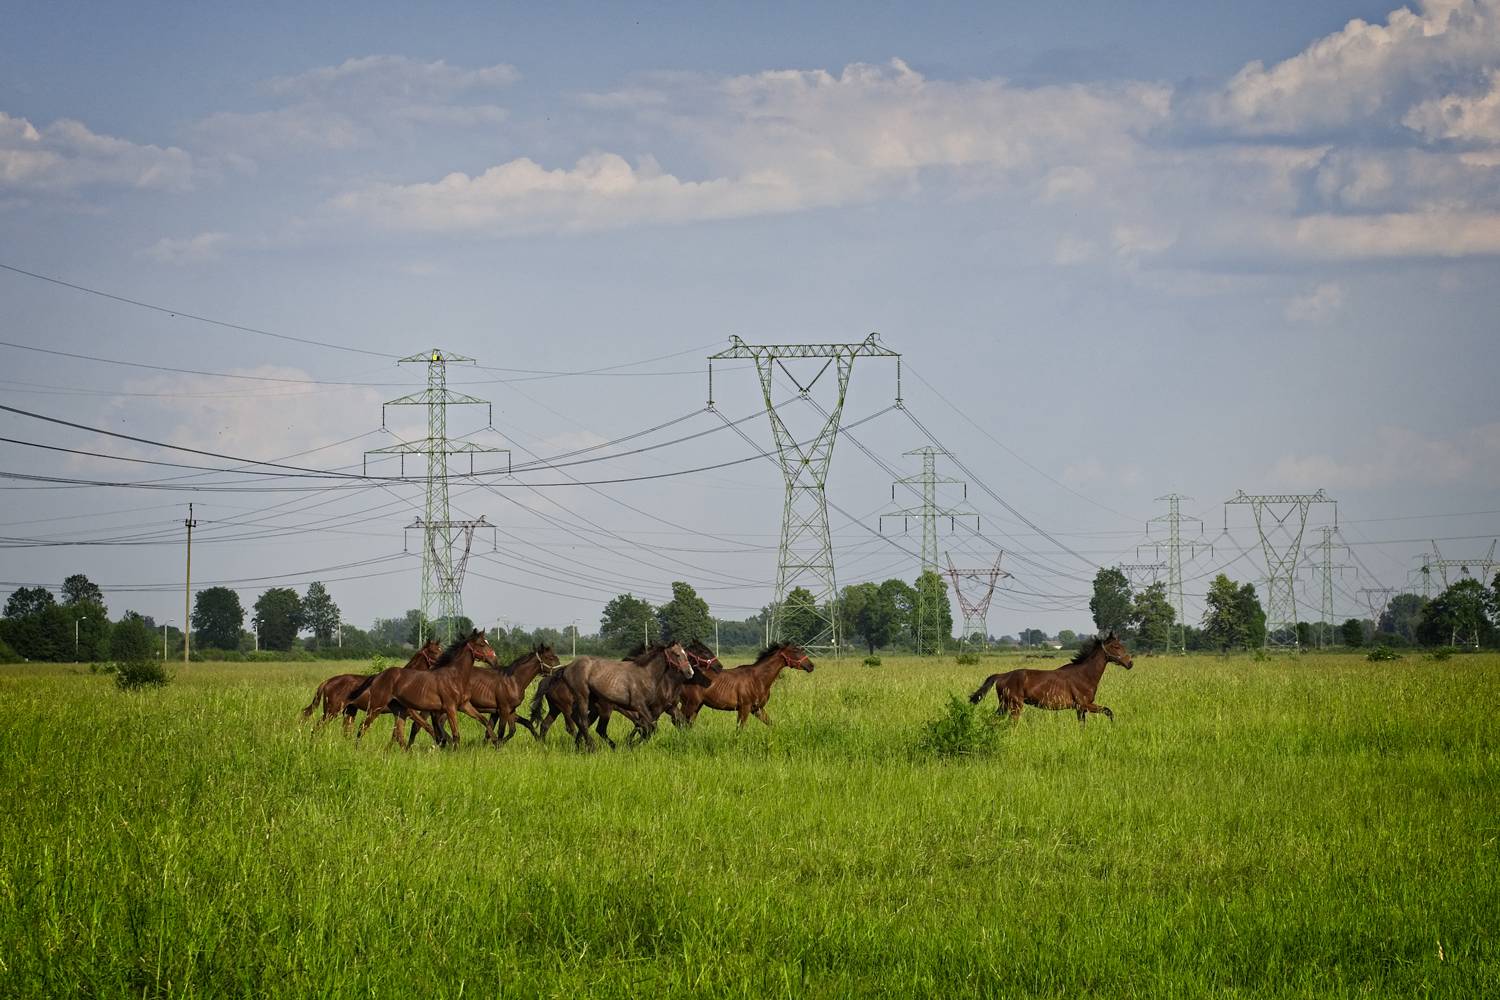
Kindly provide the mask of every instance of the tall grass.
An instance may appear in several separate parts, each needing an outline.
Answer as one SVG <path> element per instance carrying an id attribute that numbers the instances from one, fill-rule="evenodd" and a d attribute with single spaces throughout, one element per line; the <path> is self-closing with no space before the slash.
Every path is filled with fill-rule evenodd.
<path id="1" fill-rule="evenodd" d="M 1350 656 L 1299 660 L 1139 659 L 1132 673 L 1110 669 L 1099 692 L 1118 722 L 1028 710 L 995 754 L 947 759 L 922 750 L 923 725 L 993 670 L 888 657 L 882 670 L 821 661 L 815 675 L 784 674 L 769 707 L 774 729 L 706 710 L 692 731 L 669 730 L 639 750 L 579 756 L 557 726 L 545 748 L 523 736 L 496 752 L 470 723 L 459 751 L 388 751 L 389 724 L 379 723 L 362 744 L 295 724 L 326 665 L 192 665 L 167 688 L 121 695 L 110 680 L 62 667 L 0 666 L 0 818 L 0 996 L 914 996 L 1476 996 L 1496 982 L 1500 878 L 1500 743 L 1492 707 L 1500 693 L 1500 656 L 1374 663 Z"/>

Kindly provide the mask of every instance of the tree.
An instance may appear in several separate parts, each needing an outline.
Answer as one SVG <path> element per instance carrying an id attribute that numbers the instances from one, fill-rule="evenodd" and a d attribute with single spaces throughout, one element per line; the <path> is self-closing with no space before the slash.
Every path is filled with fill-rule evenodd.
<path id="1" fill-rule="evenodd" d="M 289 650 L 304 625 L 302 603 L 295 591 L 289 588 L 270 588 L 256 600 L 254 621 L 258 626 L 261 648 L 273 650 Z"/>
<path id="2" fill-rule="evenodd" d="M 1061 629 L 1058 633 L 1057 638 L 1059 642 L 1064 648 L 1073 649 L 1079 648 L 1079 637 L 1075 631 L 1068 629 Z"/>
<path id="3" fill-rule="evenodd" d="M 40 614 L 56 604 L 54 597 L 45 587 L 21 587 L 11 594 L 5 606 L 4 613 L 5 618 L 22 618 Z"/>
<path id="4" fill-rule="evenodd" d="M 412 609 L 399 618 L 378 618 L 373 623 L 370 632 L 371 639 L 376 645 L 390 647 L 406 644 L 413 644 L 417 626 L 421 619 L 420 610 Z"/>
<path id="5" fill-rule="evenodd" d="M 197 644 L 207 648 L 234 650 L 239 648 L 244 618 L 244 612 L 237 592 L 225 587 L 212 587 L 201 591 L 195 597 L 191 623 Z"/>
<path id="6" fill-rule="evenodd" d="M 62 586 L 63 604 L 70 606 L 89 605 L 104 608 L 103 591 L 83 574 L 74 574 L 66 578 Z"/>
<path id="7" fill-rule="evenodd" d="M 1350 618 L 1343 622 L 1339 629 L 1341 639 L 1344 645 L 1350 648 L 1357 648 L 1363 645 L 1364 637 L 1362 622 L 1356 618 Z"/>
<path id="8" fill-rule="evenodd" d="M 1243 631 L 1243 643 L 1249 648 L 1257 648 L 1265 645 L 1266 635 L 1266 614 L 1257 596 L 1254 586 L 1246 582 L 1238 590 L 1236 599 Z"/>
<path id="9" fill-rule="evenodd" d="M 1419 595 L 1408 593 L 1394 595 L 1380 616 L 1378 624 L 1378 631 L 1401 636 L 1409 642 L 1413 643 L 1417 642 L 1417 630 L 1422 618 L 1427 601 Z"/>
<path id="10" fill-rule="evenodd" d="M 322 582 L 315 581 L 309 584 L 307 593 L 302 602 L 304 627 L 312 631 L 314 640 L 314 648 L 320 648 L 325 644 L 331 642 L 340 620 L 340 612 Z"/>
<path id="11" fill-rule="evenodd" d="M 1021 631 L 1020 640 L 1022 645 L 1032 647 L 1039 646 L 1046 642 L 1047 638 L 1047 634 L 1043 630 L 1036 628 L 1026 628 Z"/>
<path id="12" fill-rule="evenodd" d="M 158 658 L 160 654 L 158 639 L 144 617 L 134 612 L 128 612 L 113 627 L 110 641 L 111 657 L 119 662 L 135 662 Z"/>
<path id="13" fill-rule="evenodd" d="M 1117 568 L 1101 568 L 1096 574 L 1093 585 L 1093 595 L 1089 603 L 1097 631 L 1101 634 L 1112 632 L 1122 636 L 1127 635 L 1132 614 L 1132 595 L 1128 581 L 1123 572 Z"/>
<path id="14" fill-rule="evenodd" d="M 673 598 L 657 611 L 663 641 L 676 641 L 687 643 L 694 639 L 704 640 L 714 635 L 713 621 L 708 604 L 698 596 L 694 588 L 685 582 L 675 581 L 671 584 Z"/>
<path id="15" fill-rule="evenodd" d="M 600 639 L 608 650 L 623 652 L 646 640 L 648 632 L 654 623 L 655 613 L 650 603 L 627 593 L 616 596 L 605 606 L 600 626 Z"/>
<path id="16" fill-rule="evenodd" d="M 937 572 L 925 571 L 918 577 L 915 587 L 919 602 L 929 608 L 935 608 L 935 611 L 929 611 L 929 621 L 936 627 L 936 634 L 929 639 L 939 650 L 951 645 L 953 628 L 953 616 L 946 582 Z"/>
<path id="17" fill-rule="evenodd" d="M 877 649 L 890 643 L 900 629 L 901 615 L 896 603 L 896 591 L 871 582 L 866 582 L 844 588 L 840 603 L 844 634 L 849 639 L 858 639 L 872 655 Z"/>
<path id="18" fill-rule="evenodd" d="M 1465 578 L 1448 587 L 1428 604 L 1418 629 L 1418 637 L 1424 644 L 1437 645 L 1464 643 L 1475 646 L 1487 642 L 1493 630 L 1487 615 L 1490 594 L 1478 579 Z"/>
<path id="19" fill-rule="evenodd" d="M 1165 583 L 1154 582 L 1136 595 L 1131 611 L 1131 626 L 1148 650 L 1164 650 L 1168 644 L 1171 628 L 1175 620 L 1175 611 L 1167 597 Z"/>
<path id="20" fill-rule="evenodd" d="M 780 635 L 771 637 L 804 645 L 815 642 L 824 626 L 824 620 L 820 615 L 813 595 L 806 588 L 796 587 L 785 597 L 779 618 Z"/>
<path id="21" fill-rule="evenodd" d="M 1213 647 L 1223 650 L 1243 644 L 1245 640 L 1245 629 L 1239 597 L 1239 588 L 1225 575 L 1221 573 L 1210 584 L 1205 600 L 1205 608 L 1202 624 L 1206 637 Z"/>
<path id="22" fill-rule="evenodd" d="M 879 586 L 881 604 L 877 610 L 879 614 L 888 616 L 882 640 L 877 642 L 880 647 L 895 641 L 898 636 L 909 635 L 916 614 L 917 594 L 914 588 L 901 579 L 892 578 L 882 582 Z"/>
<path id="23" fill-rule="evenodd" d="M 409 629 L 405 639 L 406 644 L 413 647 L 419 647 L 429 639 L 436 638 L 440 641 L 445 641 L 445 634 L 441 628 L 442 620 L 424 620 L 419 612 L 410 612 Z M 446 634 L 446 640 L 456 639 L 460 635 L 468 635 L 474 628 L 474 624 L 468 616 L 460 615 L 453 620 L 451 634 Z M 497 635 L 493 637 L 492 646 L 499 648 L 497 644 L 503 644 L 504 638 Z"/>

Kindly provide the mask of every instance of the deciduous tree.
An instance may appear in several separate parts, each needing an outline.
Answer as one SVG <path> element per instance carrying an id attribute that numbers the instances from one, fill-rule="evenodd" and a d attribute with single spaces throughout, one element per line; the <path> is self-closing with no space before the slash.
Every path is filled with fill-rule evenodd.
<path id="1" fill-rule="evenodd" d="M 195 642 L 203 647 L 234 651 L 239 648 L 244 618 L 244 612 L 237 592 L 225 587 L 212 587 L 198 592 L 195 598 L 191 624 L 195 634 Z"/>
<path id="2" fill-rule="evenodd" d="M 673 598 L 658 610 L 657 615 L 663 641 L 676 641 L 687 643 L 694 639 L 711 640 L 714 634 L 713 620 L 708 605 L 687 582 L 676 581 L 671 584 Z"/>
<path id="3" fill-rule="evenodd" d="M 1122 637 L 1128 635 L 1133 607 L 1131 589 L 1123 572 L 1117 568 L 1100 568 L 1096 574 L 1093 584 L 1093 595 L 1090 600 L 1090 609 L 1093 615 L 1096 629 L 1101 634 L 1114 632 Z"/>
<path id="4" fill-rule="evenodd" d="M 270 588 L 256 600 L 254 621 L 258 624 L 260 646 L 265 649 L 278 650 L 289 650 L 304 625 L 302 603 L 295 591 L 289 588 Z"/>
<path id="5" fill-rule="evenodd" d="M 655 611 L 649 602 L 627 593 L 616 596 L 605 606 L 600 626 L 600 638 L 606 648 L 616 652 L 623 652 L 642 642 L 652 633 L 659 637 L 659 626 L 655 621 Z"/>
<path id="6" fill-rule="evenodd" d="M 332 641 L 339 624 L 341 612 L 324 585 L 317 580 L 309 584 L 307 592 L 302 601 L 303 613 L 303 627 L 313 632 L 314 648 L 319 648 Z"/>

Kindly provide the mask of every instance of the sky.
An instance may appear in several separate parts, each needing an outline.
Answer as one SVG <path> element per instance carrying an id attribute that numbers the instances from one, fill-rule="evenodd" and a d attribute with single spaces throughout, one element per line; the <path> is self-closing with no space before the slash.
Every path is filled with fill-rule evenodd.
<path id="1" fill-rule="evenodd" d="M 939 503 L 978 515 L 943 523 L 938 546 L 961 565 L 1009 568 L 988 618 L 991 633 L 1089 628 L 1088 594 L 1099 566 L 1156 561 L 1164 494 L 1180 493 L 1199 547 L 1184 568 L 1190 622 L 1213 573 L 1259 582 L 1265 566 L 1253 520 L 1233 495 L 1325 492 L 1338 503 L 1313 507 L 1305 543 L 1338 518 L 1335 618 L 1367 614 L 1361 588 L 1405 588 L 1422 552 L 1482 557 L 1500 530 L 1500 408 L 1496 404 L 1500 231 L 1500 3 L 1441 1 L 1394 8 L 1386 3 L 545 5 L 451 4 L 440 13 L 394 4 L 31 5 L 7 14 L 0 58 L 0 400 L 0 488 L 0 587 L 50 585 L 81 571 L 104 587 L 109 608 L 181 623 L 185 504 L 195 504 L 194 586 L 234 585 L 248 606 L 264 587 L 324 580 L 352 625 L 417 605 L 423 484 L 363 452 L 424 434 L 419 411 L 381 404 L 420 388 L 426 370 L 395 360 L 437 347 L 478 360 L 448 367 L 454 388 L 493 403 L 452 409 L 449 430 L 510 453 L 512 474 L 452 480 L 453 517 L 487 517 L 498 529 L 475 540 L 463 601 L 475 621 L 595 628 L 604 602 L 623 590 L 660 601 L 674 579 L 693 583 L 721 618 L 744 618 L 772 597 L 783 494 L 754 368 L 717 363 L 713 401 L 751 440 L 708 411 L 707 357 L 730 343 L 846 343 L 877 331 L 902 367 L 872 358 L 856 362 L 827 486 L 839 584 L 917 574 L 920 530 L 879 515 L 920 501 L 890 481 L 919 471 L 908 451 L 933 441 L 952 453 Z M 772 394 L 798 434 L 823 417 L 780 375 Z M 1317 618 L 1318 575 L 1306 571 L 1300 598 Z"/>

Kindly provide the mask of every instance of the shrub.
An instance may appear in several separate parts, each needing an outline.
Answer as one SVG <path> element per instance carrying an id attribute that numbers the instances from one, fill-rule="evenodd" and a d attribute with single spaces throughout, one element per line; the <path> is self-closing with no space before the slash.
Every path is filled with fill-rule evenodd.
<path id="1" fill-rule="evenodd" d="M 1458 648 L 1453 646 L 1441 646 L 1431 651 L 1430 655 L 1431 659 L 1441 662 L 1450 659 L 1452 655 L 1459 652 Z"/>
<path id="2" fill-rule="evenodd" d="M 1400 660 L 1404 658 L 1385 645 L 1378 645 L 1367 654 L 1367 660 L 1371 662 L 1383 662 Z"/>
<path id="3" fill-rule="evenodd" d="M 393 665 L 387 657 L 378 654 L 371 657 L 369 661 L 369 668 L 372 673 L 378 673 L 387 669 Z"/>
<path id="4" fill-rule="evenodd" d="M 22 662 L 22 658 L 5 642 L 3 638 L 0 638 L 0 663 L 15 663 Z"/>
<path id="5" fill-rule="evenodd" d="M 960 665 L 970 666 L 979 664 L 981 659 L 978 653 L 970 652 L 963 652 L 956 655 L 956 662 Z"/>
<path id="6" fill-rule="evenodd" d="M 121 690 L 128 691 L 150 686 L 159 687 L 168 683 L 171 678 L 167 671 L 163 662 L 158 660 L 142 660 L 117 663 L 115 669 L 115 682 Z"/>
<path id="7" fill-rule="evenodd" d="M 951 695 L 944 712 L 936 718 L 925 722 L 918 746 L 921 751 L 945 758 L 982 755 L 996 752 L 1000 747 L 1002 739 L 1002 724 L 996 718 L 981 710 L 962 697 Z"/>

